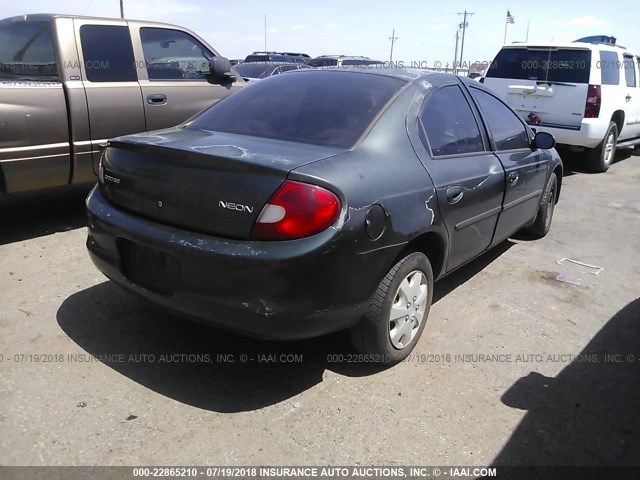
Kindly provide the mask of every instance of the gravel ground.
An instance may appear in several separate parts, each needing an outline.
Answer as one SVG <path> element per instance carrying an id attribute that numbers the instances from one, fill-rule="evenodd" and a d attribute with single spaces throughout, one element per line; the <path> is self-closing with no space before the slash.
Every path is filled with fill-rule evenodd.
<path id="1" fill-rule="evenodd" d="M 606 174 L 595 175 L 567 170 L 550 234 L 542 240 L 511 239 L 437 284 L 428 327 L 410 359 L 388 370 L 349 360 L 353 352 L 344 333 L 302 342 L 276 343 L 249 339 L 192 322 L 163 311 L 111 284 L 93 267 L 85 251 L 84 189 L 0 199 L 0 457 L 0 465 L 538 465 L 636 464 L 640 462 L 640 295 L 640 158 L 623 154 Z M 563 257 L 605 268 L 597 276 L 578 264 L 556 264 Z"/>

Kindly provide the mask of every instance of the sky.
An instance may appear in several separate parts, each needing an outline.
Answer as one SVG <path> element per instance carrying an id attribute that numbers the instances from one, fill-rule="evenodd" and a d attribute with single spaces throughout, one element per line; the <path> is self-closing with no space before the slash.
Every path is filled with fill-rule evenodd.
<path id="1" fill-rule="evenodd" d="M 313 56 L 325 54 L 361 55 L 389 61 L 392 33 L 395 28 L 394 60 L 409 64 L 414 61 L 429 68 L 439 61 L 442 66 L 453 61 L 457 26 L 462 22 L 461 11 L 474 12 L 467 20 L 463 57 L 464 62 L 491 61 L 503 43 L 507 8 L 515 18 L 515 23 L 508 26 L 507 43 L 525 40 L 529 28 L 529 42 L 570 41 L 589 35 L 611 35 L 617 37 L 618 43 L 640 54 L 640 36 L 637 19 L 640 12 L 640 3 L 636 0 L 620 0 L 613 2 L 590 0 L 561 2 L 546 0 L 529 1 L 511 0 L 505 5 L 469 0 L 464 1 L 402 0 L 328 0 L 316 1 L 272 0 L 266 1 L 250 0 L 220 1 L 210 0 L 124 0 L 125 18 L 166 22 L 187 27 L 201 36 L 222 55 L 231 58 L 243 58 L 252 51 L 265 49 L 265 14 L 267 23 L 266 38 L 268 50 L 305 52 Z M 81 15 L 119 17 L 119 0 L 8 0 L 0 0 L 0 19 L 26 13 L 60 13 Z"/>

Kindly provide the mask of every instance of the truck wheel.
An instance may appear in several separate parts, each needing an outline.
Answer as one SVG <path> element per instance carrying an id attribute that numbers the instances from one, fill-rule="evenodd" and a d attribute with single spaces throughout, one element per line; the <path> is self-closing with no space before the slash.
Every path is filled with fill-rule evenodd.
<path id="1" fill-rule="evenodd" d="M 557 194 L 557 185 L 558 183 L 556 174 L 552 173 L 542 197 L 541 202 L 534 224 L 526 229 L 524 231 L 535 238 L 541 238 L 547 235 L 550 228 L 556 202 Z"/>
<path id="2" fill-rule="evenodd" d="M 358 352 L 369 356 L 368 361 L 389 364 L 394 364 L 406 358 L 418 341 L 425 327 L 433 296 L 433 273 L 429 260 L 424 254 L 417 252 L 408 255 L 395 264 L 381 281 L 368 310 L 360 322 L 351 329 L 352 342 Z"/>
<path id="3" fill-rule="evenodd" d="M 606 172 L 611 164 L 615 156 L 618 134 L 618 130 L 617 126 L 614 122 L 610 122 L 609 127 L 605 135 L 603 140 L 596 148 L 587 150 L 587 159 L 589 168 L 594 172 Z"/>

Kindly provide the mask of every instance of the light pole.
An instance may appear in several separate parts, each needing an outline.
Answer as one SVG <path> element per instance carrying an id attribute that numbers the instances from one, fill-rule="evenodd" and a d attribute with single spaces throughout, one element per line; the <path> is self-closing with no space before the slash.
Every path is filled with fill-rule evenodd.
<path id="1" fill-rule="evenodd" d="M 120 0 L 120 15 L 123 20 L 124 18 L 124 11 L 123 0 Z"/>
<path id="2" fill-rule="evenodd" d="M 395 35 L 395 29 L 393 29 L 392 36 L 388 38 L 391 40 L 390 62 L 390 65 L 393 61 L 393 49 L 395 41 L 399 39 Z"/>
<path id="3" fill-rule="evenodd" d="M 463 57 L 464 45 L 466 28 L 468 25 L 467 20 L 467 16 L 471 16 L 475 13 L 469 12 L 466 11 L 466 9 L 463 13 L 459 13 L 459 15 L 464 15 L 462 25 L 461 23 L 462 31 L 461 49 L 460 54 L 460 66 L 462 66 L 463 61 Z"/>

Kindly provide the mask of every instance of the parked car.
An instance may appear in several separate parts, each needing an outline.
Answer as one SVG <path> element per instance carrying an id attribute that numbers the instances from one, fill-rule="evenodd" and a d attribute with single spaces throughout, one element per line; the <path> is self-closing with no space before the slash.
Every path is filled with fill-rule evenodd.
<path id="1" fill-rule="evenodd" d="M 269 62 L 292 63 L 305 63 L 310 59 L 309 55 L 303 53 L 287 52 L 254 52 L 247 56 L 244 61 L 245 63 L 260 62 Z"/>
<path id="2" fill-rule="evenodd" d="M 129 20 L 40 14 L 19 16 L 0 21 L 0 194 L 95 182 L 100 145 L 113 136 L 175 126 L 246 83 L 240 79 L 236 81 L 229 75 L 223 57 L 193 32 L 178 26 Z"/>
<path id="3" fill-rule="evenodd" d="M 555 44 L 523 44 L 505 45 L 498 54 L 488 70 L 484 83 L 509 103 L 536 130 L 552 133 L 560 146 L 565 146 L 575 151 L 585 151 L 588 165 L 593 171 L 604 172 L 610 167 L 616 148 L 640 145 L 640 82 L 639 57 L 619 46 L 606 42 L 589 43 L 581 41 L 571 43 Z"/>
<path id="4" fill-rule="evenodd" d="M 379 65 L 384 65 L 384 62 L 378 60 L 374 60 L 367 57 L 359 56 L 333 55 L 323 55 L 312 59 L 307 62 L 311 67 L 331 67 L 354 66 Z"/>
<path id="5" fill-rule="evenodd" d="M 563 168 L 551 135 L 541 132 L 535 135 L 513 110 L 480 83 L 450 74 L 382 69 L 307 69 L 267 78 L 220 101 L 180 127 L 111 139 L 101 158 L 99 182 L 87 198 L 89 255 L 97 268 L 114 281 L 160 305 L 234 331 L 272 339 L 299 339 L 350 328 L 355 346 L 372 361 L 393 363 L 405 358 L 417 342 L 425 326 L 433 294 L 433 283 L 523 228 L 539 238 L 547 234 L 560 191 Z"/>
<path id="6" fill-rule="evenodd" d="M 266 78 L 270 76 L 280 74 L 289 71 L 310 67 L 304 64 L 296 63 L 260 62 L 250 62 L 237 65 L 232 69 L 236 72 L 236 74 L 249 83 Z"/>

